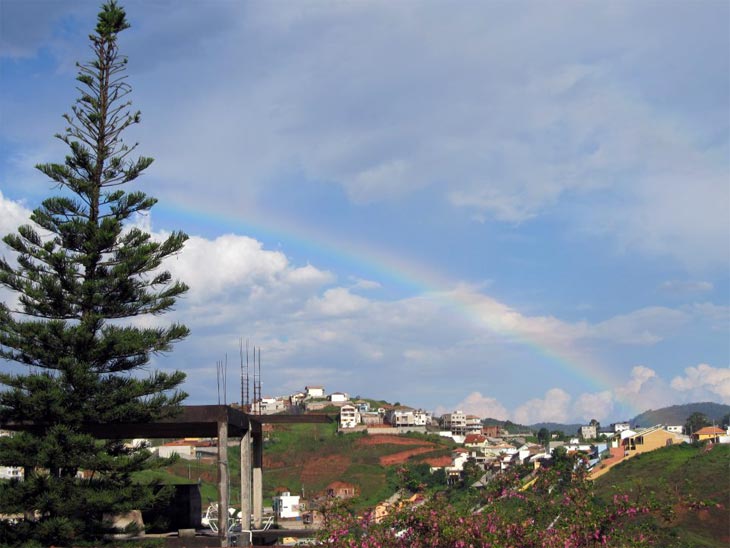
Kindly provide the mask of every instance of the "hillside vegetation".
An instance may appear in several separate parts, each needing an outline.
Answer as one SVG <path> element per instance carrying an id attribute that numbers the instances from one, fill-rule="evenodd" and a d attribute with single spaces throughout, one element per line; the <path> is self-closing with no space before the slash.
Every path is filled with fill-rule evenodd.
<path id="1" fill-rule="evenodd" d="M 336 424 L 326 425 L 293 424 L 289 425 L 278 425 L 265 442 L 264 453 L 264 496 L 269 499 L 277 488 L 284 487 L 294 493 L 304 494 L 305 498 L 312 498 L 322 493 L 329 484 L 335 481 L 342 481 L 358 485 L 360 492 L 356 507 L 368 507 L 388 498 L 393 492 L 393 487 L 388 485 L 386 474 L 388 466 L 404 462 L 415 463 L 449 455 L 454 447 L 453 442 L 440 437 L 413 434 L 398 436 L 369 435 L 365 433 L 351 434 L 338 434 Z"/>
<path id="2" fill-rule="evenodd" d="M 634 426 L 649 427 L 657 424 L 672 425 L 684 425 L 689 416 L 696 412 L 704 414 L 710 421 L 720 421 L 726 414 L 730 413 L 730 405 L 726 405 L 710 402 L 702 402 L 671 406 L 656 410 L 648 410 L 636 416 L 630 423 Z"/>
<path id="3" fill-rule="evenodd" d="M 637 500 L 648 496 L 671 506 L 674 515 L 668 524 L 654 517 L 649 518 L 663 540 L 661 546 L 702 547 L 730 546 L 730 476 L 728 467 L 730 463 L 730 445 L 716 445 L 680 444 L 638 455 L 619 464 L 595 482 L 596 491 L 608 501 L 616 493 L 626 494 Z"/>

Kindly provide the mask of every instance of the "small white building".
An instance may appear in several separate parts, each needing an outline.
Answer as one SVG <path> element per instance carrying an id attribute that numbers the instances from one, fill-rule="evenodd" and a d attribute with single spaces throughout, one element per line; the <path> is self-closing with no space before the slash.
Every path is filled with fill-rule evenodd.
<path id="1" fill-rule="evenodd" d="M 300 517 L 300 496 L 291 494 L 290 492 L 286 491 L 278 495 L 273 498 L 273 509 L 278 519 L 294 519 Z"/>
<path id="2" fill-rule="evenodd" d="M 264 397 L 252 404 L 252 412 L 255 414 L 260 414 L 264 415 L 271 414 L 275 414 L 284 411 L 286 408 L 286 404 L 283 398 Z"/>
<path id="3" fill-rule="evenodd" d="M 0 466 L 0 479 L 7 480 L 13 480 L 11 479 L 22 480 L 23 478 L 23 470 L 21 467 L 11 466 Z"/>
<path id="4" fill-rule="evenodd" d="M 360 424 L 361 421 L 359 409 L 353 405 L 349 404 L 344 404 L 340 409 L 340 428 L 353 428 Z"/>
<path id="5" fill-rule="evenodd" d="M 452 454 L 452 462 L 451 466 L 444 468 L 447 474 L 451 473 L 460 472 L 464 470 L 464 465 L 469 459 L 469 453 L 465 451 L 458 451 L 458 450 Z"/>
<path id="6" fill-rule="evenodd" d="M 298 405 L 302 403 L 306 397 L 306 393 L 299 391 L 290 395 L 290 397 L 289 397 L 291 405 Z"/>
<path id="7" fill-rule="evenodd" d="M 306 386 L 305 388 L 306 398 L 325 398 L 325 386 Z"/>
<path id="8" fill-rule="evenodd" d="M 403 408 L 389 410 L 386 414 L 387 423 L 394 427 L 404 427 L 415 426 L 414 410 L 412 408 L 402 407 Z"/>
<path id="9" fill-rule="evenodd" d="M 684 432 L 684 427 L 681 425 L 668 425 L 664 427 L 666 428 L 664 429 L 670 432 L 682 435 Z"/>
<path id="10" fill-rule="evenodd" d="M 614 433 L 618 433 L 630 429 L 630 423 L 628 422 L 616 422 L 618 423 L 613 423 L 611 424 Z"/>
<path id="11" fill-rule="evenodd" d="M 196 447 L 194 443 L 178 442 L 173 442 L 159 446 L 156 451 L 160 458 L 169 458 L 175 455 L 177 455 L 184 459 L 190 460 L 195 459 L 196 455 L 195 451 Z"/>
<path id="12" fill-rule="evenodd" d="M 418 426 L 426 426 L 431 423 L 432 417 L 430 413 L 422 409 L 418 409 L 413 412 L 414 418 L 414 424 Z"/>
<path id="13" fill-rule="evenodd" d="M 329 399 L 331 402 L 336 403 L 343 403 L 348 401 L 350 396 L 346 393 L 339 392 L 335 392 L 331 394 L 330 393 Z"/>
<path id="14" fill-rule="evenodd" d="M 481 433 L 483 424 L 482 426 L 481 418 L 475 415 L 466 415 L 465 420 L 465 434 L 476 433 Z"/>

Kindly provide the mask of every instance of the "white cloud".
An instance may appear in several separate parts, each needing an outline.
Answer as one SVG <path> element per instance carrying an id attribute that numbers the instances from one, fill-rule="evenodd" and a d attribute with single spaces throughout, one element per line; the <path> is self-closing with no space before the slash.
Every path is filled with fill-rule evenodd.
<path id="1" fill-rule="evenodd" d="M 688 316 L 680 311 L 664 307 L 655 306 L 640 309 L 626 314 L 616 316 L 595 325 L 590 329 L 591 335 L 595 337 L 610 340 L 617 343 L 629 344 L 650 345 L 658 343 L 689 320 Z"/>
<path id="2" fill-rule="evenodd" d="M 648 380 L 658 377 L 655 371 L 647 367 L 640 365 L 632 367 L 630 380 L 620 389 L 620 394 L 630 397 L 638 395 L 645 384 Z"/>
<path id="3" fill-rule="evenodd" d="M 163 265 L 170 270 L 174 276 L 188 284 L 190 288 L 188 299 L 195 304 L 207 302 L 213 299 L 231 299 L 232 295 L 249 294 L 253 297 L 261 296 L 274 289 L 281 289 L 294 287 L 315 288 L 333 281 L 333 276 L 310 265 L 298 268 L 292 266 L 282 252 L 265 250 L 262 243 L 250 237 L 228 234 L 211 240 L 196 236 L 191 237 L 180 254 Z"/>
<path id="4" fill-rule="evenodd" d="M 535 5 L 527 12 L 509 4 L 473 3 L 458 10 L 436 3 L 422 5 L 369 2 L 333 7 L 330 3 L 241 5 L 229 2 L 159 5 L 129 0 L 127 7 L 134 26 L 124 37 L 135 75 L 135 94 L 148 122 L 136 129 L 142 143 L 154 143 L 159 193 L 180 202 L 213 211 L 241 214 L 256 207 L 255 197 L 272 183 L 296 174 L 296 185 L 313 181 L 339 184 L 355 203 L 400 200 L 412 192 L 429 192 L 437 208 L 446 203 L 482 218 L 516 223 L 558 211 L 572 233 L 609 235 L 620 247 L 668 256 L 696 268 L 728 261 L 727 86 L 719 67 L 728 65 L 727 4 L 709 2 L 694 11 L 677 2 L 660 13 L 641 3 L 600 5 Z M 50 24 L 71 12 L 74 19 L 94 20 L 92 4 L 60 9 L 58 3 L 10 2 L 5 10 L 2 52 L 12 56 L 28 56 L 52 42 L 75 61 L 80 30 L 53 36 Z M 27 122 L 28 109 L 9 109 L 8 135 L 46 125 Z"/>
<path id="5" fill-rule="evenodd" d="M 332 273 L 318 269 L 310 264 L 302 267 L 288 269 L 285 279 L 288 283 L 297 286 L 301 286 L 320 287 L 335 281 L 335 277 Z"/>
<path id="6" fill-rule="evenodd" d="M 360 296 L 353 294 L 346 288 L 339 287 L 326 290 L 323 296 L 310 299 L 309 306 L 310 310 L 314 313 L 323 314 L 327 316 L 342 316 L 351 315 L 362 311 L 368 306 L 368 300 Z"/>
<path id="7" fill-rule="evenodd" d="M 349 277 L 352 282 L 352 289 L 372 290 L 381 288 L 382 284 L 376 281 L 372 280 L 368 280 L 355 277 Z"/>
<path id="8" fill-rule="evenodd" d="M 669 280 L 664 282 L 660 285 L 660 289 L 665 292 L 673 294 L 687 294 L 707 292 L 714 290 L 714 286 L 711 282 L 696 280 Z"/>
<path id="9" fill-rule="evenodd" d="M 0 189 L 0 236 L 15 232 L 20 225 L 30 223 L 30 219 L 31 211 L 20 203 L 9 199 L 3 195 Z"/>
<path id="10" fill-rule="evenodd" d="M 610 389 L 595 393 L 585 393 L 580 395 L 576 400 L 573 406 L 573 417 L 580 417 L 585 423 L 594 418 L 600 422 L 612 416 L 614 408 L 614 397 Z"/>
<path id="11" fill-rule="evenodd" d="M 535 360 L 524 348 L 524 340 L 559 353 L 591 357 L 595 341 L 625 344 L 657 343 L 690 321 L 707 321 L 718 326 L 727 325 L 727 307 L 704 302 L 679 308 L 646 307 L 597 322 L 562 320 L 554 316 L 529 314 L 486 294 L 484 287 L 459 285 L 445 291 L 389 300 L 355 294 L 355 290 L 377 288 L 379 284 L 365 280 L 348 280 L 348 287 L 337 286 L 334 275 L 311 264 L 293 265 L 283 252 L 267 250 L 262 242 L 245 236 L 229 234 L 212 239 L 192 236 L 182 253 L 164 263 L 174 276 L 191 285 L 190 295 L 179 301 L 175 311 L 160 318 L 141 318 L 150 325 L 178 320 L 193 327 L 193 336 L 185 344 L 183 355 L 174 355 L 191 375 L 191 387 L 204 383 L 213 362 L 236 346 L 240 336 L 248 337 L 264 347 L 268 378 L 275 378 L 268 390 L 310 382 L 330 382 L 338 389 L 406 401 L 401 386 L 411 386 L 415 374 L 420 381 L 412 390 L 433 402 L 433 386 L 453 394 L 466 384 L 475 388 L 456 406 L 474 414 L 531 423 L 545 421 L 605 420 L 622 402 L 639 402 L 648 409 L 696 398 L 728 400 L 728 371 L 703 364 L 685 369 L 685 376 L 676 376 L 670 386 L 653 368 L 635 366 L 628 381 L 613 391 L 574 395 L 558 387 L 535 399 L 529 389 L 522 391 L 524 402 L 494 398 L 476 390 L 496 373 L 512 367 L 523 358 Z M 7 232 L 28 219 L 29 210 L 0 194 L 0 223 Z M 151 217 L 137 219 L 138 226 L 152 231 Z M 459 375 L 454 375 L 448 364 L 459 364 Z M 532 387 L 545 380 L 535 378 Z M 367 378 L 357 373 L 368 370 Z M 302 374 L 291 375 L 300 367 Z M 383 386 L 384 377 L 392 381 Z"/>
<path id="12" fill-rule="evenodd" d="M 482 395 L 481 393 L 476 391 L 471 393 L 463 400 L 454 406 L 454 409 L 459 409 L 468 414 L 472 414 L 484 418 L 492 418 L 500 420 L 506 420 L 509 414 L 506 408 L 498 401 L 494 398 Z"/>
<path id="13" fill-rule="evenodd" d="M 79 1 L 69 5 L 51 1 L 36 0 L 27 4 L 19 1 L 5 0 L 0 7 L 2 15 L 0 19 L 0 56 L 9 58 L 30 57 L 36 54 L 37 49 L 51 41 L 51 27 L 54 22 L 68 14 L 69 9 L 80 11 Z M 86 8 L 93 8 L 94 3 L 87 3 Z"/>
<path id="14" fill-rule="evenodd" d="M 536 398 L 528 400 L 517 408 L 513 414 L 514 418 L 514 422 L 521 424 L 531 424 L 539 422 L 567 422 L 571 419 L 570 408 L 571 397 L 565 390 L 558 388 L 552 388 L 545 393 L 544 398 Z"/>
<path id="15" fill-rule="evenodd" d="M 616 400 L 631 409 L 642 411 L 650 409 L 655 409 L 678 403 L 684 400 L 672 390 L 664 378 L 660 377 L 654 369 L 641 365 L 632 368 L 630 379 L 624 384 L 614 389 Z"/>
<path id="16" fill-rule="evenodd" d="M 677 376 L 671 382 L 671 387 L 676 390 L 682 392 L 691 392 L 693 396 L 701 398 L 703 394 L 711 394 L 714 396 L 719 396 L 721 402 L 726 404 L 730 403 L 730 368 L 716 368 L 706 364 L 699 364 L 698 366 L 685 368 L 686 377 Z"/>
<path id="17" fill-rule="evenodd" d="M 696 303 L 685 307 L 686 311 L 694 316 L 699 322 L 706 322 L 710 329 L 724 333 L 730 332 L 730 306 L 724 305 L 718 305 L 708 302 Z"/>

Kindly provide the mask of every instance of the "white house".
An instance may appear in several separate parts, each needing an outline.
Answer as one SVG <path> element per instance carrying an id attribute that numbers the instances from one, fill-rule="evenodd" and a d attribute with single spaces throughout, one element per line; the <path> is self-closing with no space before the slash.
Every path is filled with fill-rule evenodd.
<path id="1" fill-rule="evenodd" d="M 273 498 L 273 508 L 277 518 L 284 519 L 294 519 L 300 517 L 300 496 L 291 494 L 290 492 L 286 491 L 278 495 Z"/>
<path id="2" fill-rule="evenodd" d="M 23 480 L 23 471 L 22 467 L 10 466 L 0 466 L 0 479 L 10 480 L 12 479 Z"/>
<path id="3" fill-rule="evenodd" d="M 425 426 L 430 423 L 430 414 L 420 409 L 416 410 L 404 407 L 402 408 L 389 410 L 386 415 L 387 416 L 387 420 L 393 427 Z"/>
<path id="4" fill-rule="evenodd" d="M 615 433 L 621 432 L 625 430 L 629 430 L 630 428 L 630 423 L 628 422 L 618 422 L 611 424 L 611 425 Z"/>
<path id="5" fill-rule="evenodd" d="M 481 418 L 475 415 L 466 415 L 465 420 L 465 434 L 474 433 L 481 433 L 483 424 L 482 426 Z"/>
<path id="6" fill-rule="evenodd" d="M 630 429 L 626 430 L 620 432 L 620 436 L 617 436 L 610 440 L 611 448 L 617 448 L 623 446 L 623 440 L 631 437 L 636 435 L 638 433 L 635 431 Z"/>
<path id="7" fill-rule="evenodd" d="M 177 442 L 172 442 L 159 446 L 156 450 L 159 457 L 164 458 L 168 458 L 177 455 L 184 459 L 189 459 L 187 460 L 195 459 L 196 455 L 195 451 L 196 447 L 194 443 L 183 441 L 175 441 Z"/>
<path id="8" fill-rule="evenodd" d="M 444 468 L 448 475 L 448 473 L 460 472 L 463 471 L 464 465 L 469 459 L 469 453 L 464 451 L 457 451 L 452 454 L 452 462 L 451 466 Z"/>
<path id="9" fill-rule="evenodd" d="M 329 398 L 331 402 L 336 403 L 343 403 L 348 401 L 350 396 L 346 393 L 339 392 L 335 392 L 331 394 L 330 394 Z"/>
<path id="10" fill-rule="evenodd" d="M 344 404 L 340 409 L 340 428 L 353 428 L 360 424 L 360 413 L 357 407 L 353 405 L 349 404 Z"/>
<path id="11" fill-rule="evenodd" d="M 513 446 L 504 442 L 499 444 L 483 446 L 482 452 L 487 456 L 513 455 L 517 453 L 517 449 Z"/>
<path id="12" fill-rule="evenodd" d="M 432 417 L 430 413 L 421 409 L 418 409 L 413 412 L 414 416 L 414 424 L 417 426 L 426 426 L 430 424 Z"/>
<path id="13" fill-rule="evenodd" d="M 283 411 L 286 409 L 286 405 L 283 399 L 280 398 L 264 397 L 252 404 L 252 412 L 255 414 L 275 414 Z"/>
<path id="14" fill-rule="evenodd" d="M 306 386 L 305 388 L 306 398 L 325 398 L 325 386 Z"/>
<path id="15" fill-rule="evenodd" d="M 669 432 L 675 433 L 678 434 L 683 434 L 684 428 L 682 425 L 668 425 L 664 428 Z"/>

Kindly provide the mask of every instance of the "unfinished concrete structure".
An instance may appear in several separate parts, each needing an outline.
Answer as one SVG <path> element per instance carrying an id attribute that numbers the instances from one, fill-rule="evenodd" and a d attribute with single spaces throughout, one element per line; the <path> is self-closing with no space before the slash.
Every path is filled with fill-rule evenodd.
<path id="1" fill-rule="evenodd" d="M 222 405 L 194 405 L 181 407 L 181 412 L 175 416 L 152 423 L 85 423 L 83 430 L 99 439 L 156 438 L 206 437 L 218 439 L 218 453 L 217 457 L 218 479 L 219 517 L 228 516 L 229 482 L 228 442 L 230 438 L 240 438 L 241 498 L 240 502 L 242 519 L 242 542 L 249 542 L 256 529 L 261 529 L 263 517 L 263 424 L 314 423 L 331 422 L 336 419 L 327 415 L 250 415 L 230 406 Z M 8 430 L 42 431 L 44 425 L 37 423 L 11 423 L 2 426 Z M 229 546 L 227 526 L 219 526 L 218 535 L 221 547 Z"/>

